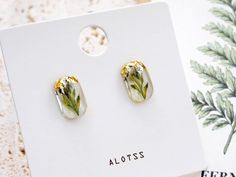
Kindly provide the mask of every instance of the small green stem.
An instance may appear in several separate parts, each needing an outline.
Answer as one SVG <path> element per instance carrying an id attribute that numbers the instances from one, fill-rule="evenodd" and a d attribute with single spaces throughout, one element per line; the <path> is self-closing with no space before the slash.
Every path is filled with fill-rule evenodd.
<path id="1" fill-rule="evenodd" d="M 143 91 L 141 83 L 140 86 L 138 83 L 139 92 L 144 99 L 145 99 Z"/>
<path id="2" fill-rule="evenodd" d="M 139 88 L 138 92 L 139 92 L 144 99 L 146 99 L 146 98 L 142 89 L 143 88 Z"/>
<path id="3" fill-rule="evenodd" d="M 232 139 L 234 133 L 232 132 L 234 132 L 233 129 L 232 129 L 229 136 L 225 146 L 224 149 L 224 154 L 226 154 Z"/>
<path id="4" fill-rule="evenodd" d="M 228 150 L 230 144 L 232 140 L 233 136 L 235 132 L 236 124 L 236 120 L 235 120 L 233 125 L 229 136 L 227 140 L 226 144 L 224 148 L 224 154 L 226 154 Z"/>
<path id="5" fill-rule="evenodd" d="M 146 99 L 142 86 L 141 85 L 140 92 L 141 94 L 144 99 Z"/>
<path id="6" fill-rule="evenodd" d="M 143 83 L 139 83 L 135 81 L 133 81 L 136 85 L 138 88 L 136 89 L 141 96 L 145 99 L 146 99 L 143 89 Z"/>

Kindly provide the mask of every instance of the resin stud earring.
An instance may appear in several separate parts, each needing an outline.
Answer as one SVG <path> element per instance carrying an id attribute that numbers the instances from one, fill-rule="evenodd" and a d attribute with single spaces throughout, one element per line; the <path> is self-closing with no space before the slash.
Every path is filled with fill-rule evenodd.
<path id="1" fill-rule="evenodd" d="M 153 93 L 153 85 L 150 77 L 146 67 L 141 61 L 135 60 L 136 61 L 132 61 L 124 65 L 121 70 L 121 75 L 124 81 L 125 86 L 128 93 L 129 97 L 133 102 L 138 103 L 143 102 L 151 97 Z"/>
<path id="2" fill-rule="evenodd" d="M 83 91 L 81 87 L 78 79 L 74 76 L 67 76 L 69 77 L 64 77 L 60 79 L 55 83 L 54 88 L 55 93 L 61 112 L 64 117 L 70 119 L 76 119 L 82 116 L 86 111 L 87 105 Z"/>

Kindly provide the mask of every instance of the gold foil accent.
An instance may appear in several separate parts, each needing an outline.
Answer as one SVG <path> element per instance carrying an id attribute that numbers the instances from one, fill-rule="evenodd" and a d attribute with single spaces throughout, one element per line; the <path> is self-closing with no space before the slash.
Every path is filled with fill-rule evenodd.
<path id="1" fill-rule="evenodd" d="M 57 80 L 55 84 L 54 85 L 54 89 L 57 90 L 58 90 L 64 87 L 65 85 L 64 81 L 76 83 L 79 83 L 79 81 L 77 77 L 75 76 L 68 76 L 68 77 L 61 79 Z"/>

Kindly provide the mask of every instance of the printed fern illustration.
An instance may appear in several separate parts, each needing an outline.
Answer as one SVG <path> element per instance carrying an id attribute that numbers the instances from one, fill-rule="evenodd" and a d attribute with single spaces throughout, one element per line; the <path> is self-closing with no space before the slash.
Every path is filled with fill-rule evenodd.
<path id="1" fill-rule="evenodd" d="M 209 32 L 216 37 L 219 41 L 212 42 L 198 48 L 200 52 L 212 59 L 217 64 L 213 66 L 209 65 L 201 64 L 196 61 L 191 61 L 191 66 L 193 71 L 203 80 L 203 84 L 209 88 L 211 88 L 205 94 L 200 91 L 192 92 L 192 100 L 195 112 L 198 116 L 200 120 L 203 120 L 203 127 L 212 127 L 212 131 L 227 127 L 230 129 L 225 146 L 222 153 L 226 154 L 230 146 L 230 144 L 236 133 L 236 116 L 234 111 L 234 107 L 232 102 L 236 97 L 236 79 L 232 72 L 236 67 L 236 0 L 211 0 L 209 1 L 218 7 L 214 7 L 209 11 L 221 22 L 211 22 L 203 27 L 203 29 Z"/>
<path id="2" fill-rule="evenodd" d="M 203 125 L 204 127 L 211 126 L 212 126 L 212 130 L 216 130 L 220 128 L 222 128 L 226 126 L 230 126 L 231 127 L 231 131 L 226 144 L 224 148 L 224 155 L 227 151 L 229 146 L 234 134 L 235 134 L 236 130 L 235 131 L 236 125 L 236 121 L 232 104 L 226 96 L 225 98 L 219 93 L 217 93 L 217 95 L 215 99 L 215 102 L 214 100 L 211 93 L 208 91 L 205 95 L 200 91 L 199 90 L 196 94 L 192 92 L 192 101 L 195 109 L 195 113 L 198 114 L 198 115 L 200 119 L 204 118 Z"/>

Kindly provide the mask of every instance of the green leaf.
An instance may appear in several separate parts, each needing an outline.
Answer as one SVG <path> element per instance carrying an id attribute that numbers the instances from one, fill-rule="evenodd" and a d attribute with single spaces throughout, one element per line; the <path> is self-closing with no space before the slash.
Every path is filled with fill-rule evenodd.
<path id="1" fill-rule="evenodd" d="M 136 90 L 139 91 L 139 87 L 135 84 L 132 84 L 130 85 L 131 87 L 132 88 Z"/>
<path id="2" fill-rule="evenodd" d="M 206 93 L 206 101 L 208 104 L 209 105 L 213 107 L 214 107 L 214 102 L 211 94 L 208 90 Z"/>
<path id="3" fill-rule="evenodd" d="M 196 72 L 199 76 L 205 80 L 206 81 L 202 83 L 213 88 L 211 90 L 212 94 L 214 92 L 222 91 L 227 89 L 230 91 L 226 92 L 229 96 L 230 95 L 236 96 L 236 79 L 233 75 L 232 72 L 228 69 L 227 68 L 224 74 L 221 69 L 218 67 L 215 68 L 211 66 L 205 65 L 201 65 L 198 63 L 194 61 L 191 61 L 191 66 L 194 72 Z"/>
<path id="4" fill-rule="evenodd" d="M 145 99 L 147 95 L 148 86 L 148 82 L 144 87 L 144 92 L 143 90 L 144 94 Z"/>
<path id="5" fill-rule="evenodd" d="M 236 20 L 234 19 L 236 19 L 234 14 L 222 8 L 215 8 L 217 7 L 213 8 L 210 10 L 212 13 L 214 15 L 219 18 L 225 22 L 230 23 L 228 24 L 234 25 L 236 24 Z"/>
<path id="6" fill-rule="evenodd" d="M 224 120 L 219 120 L 221 121 L 217 121 L 213 127 L 212 130 L 214 130 L 212 131 L 217 130 L 226 126 L 229 124 L 228 122 Z"/>
<path id="7" fill-rule="evenodd" d="M 199 116 L 200 119 L 207 116 L 207 114 L 208 116 L 210 112 L 214 110 L 212 107 L 206 107 L 200 111 Z"/>
<path id="8" fill-rule="evenodd" d="M 224 118 L 224 116 L 220 114 L 214 114 L 214 113 L 209 116 L 211 117 L 216 117 L 218 119 Z"/>
<path id="9" fill-rule="evenodd" d="M 230 0 L 231 2 L 231 6 L 235 12 L 236 9 L 236 1 L 234 0 Z"/>
<path id="10" fill-rule="evenodd" d="M 63 94 L 62 96 L 62 100 L 63 104 L 69 107 L 71 103 L 70 102 L 69 98 L 65 95 Z"/>
<path id="11" fill-rule="evenodd" d="M 213 116 L 209 116 L 211 117 L 206 118 L 204 122 L 203 121 L 203 126 L 206 127 L 211 125 L 215 123 L 218 119 L 218 117 Z"/>
<path id="12" fill-rule="evenodd" d="M 141 80 L 135 76 L 133 75 L 134 76 L 130 76 L 130 80 L 137 84 L 138 87 L 141 88 L 142 84 Z"/>
<path id="13" fill-rule="evenodd" d="M 231 4 L 231 0 L 208 0 L 211 1 L 213 3 L 222 4 L 223 5 L 230 6 Z"/>
<path id="14" fill-rule="evenodd" d="M 80 95 L 78 95 L 77 98 L 77 103 L 80 102 Z"/>
<path id="15" fill-rule="evenodd" d="M 205 25 L 204 29 L 214 34 L 215 34 L 222 39 L 234 46 L 236 46 L 236 33 L 235 33 L 233 28 L 229 26 L 227 27 L 226 27 L 222 24 L 216 23 L 218 24 L 214 23 L 210 23 L 206 25 Z M 228 54 L 230 54 L 230 51 L 228 51 Z"/>
<path id="16" fill-rule="evenodd" d="M 229 119 L 231 124 L 233 123 L 234 119 L 234 115 L 233 104 L 227 99 L 225 99 L 225 104 L 226 114 Z"/>
<path id="17" fill-rule="evenodd" d="M 201 65 L 195 61 L 191 61 L 191 66 L 194 72 L 198 74 L 199 76 L 205 80 L 204 84 L 206 85 L 213 86 L 212 91 L 217 91 L 227 89 L 227 85 L 225 79 L 224 73 L 222 71 L 219 67 L 215 68 L 211 66 L 205 65 Z"/>
<path id="18" fill-rule="evenodd" d="M 199 114 L 202 109 L 202 108 L 205 106 L 201 104 L 197 104 L 193 106 L 195 107 L 194 108 L 195 114 Z"/>
<path id="19" fill-rule="evenodd" d="M 141 83 L 142 86 L 144 82 L 143 76 L 139 74 L 139 79 Z"/>
<path id="20" fill-rule="evenodd" d="M 143 86 L 144 84 L 144 79 L 142 75 L 137 72 L 135 72 L 129 77 L 131 78 L 129 78 L 132 83 L 131 86 L 131 88 L 135 89 L 145 100 L 146 98 L 148 86 L 148 82 L 145 86 Z"/>
<path id="21" fill-rule="evenodd" d="M 213 119 L 217 121 L 217 123 L 222 122 L 223 119 L 228 124 L 232 124 L 234 119 L 234 113 L 232 105 L 230 101 L 226 98 L 224 99 L 221 94 L 218 93 L 216 97 L 216 101 L 214 103 L 214 100 L 210 92 L 207 92 L 205 96 L 204 95 L 202 92 L 198 91 L 198 94 L 192 93 L 192 98 L 193 104 L 195 111 L 196 114 L 198 115 L 199 119 L 205 118 L 204 125 L 209 125 L 212 123 Z M 206 102 L 200 101 L 199 102 L 200 98 L 202 100 L 206 100 Z M 214 129 L 216 129 L 217 128 L 218 124 L 216 124 Z M 216 106 L 215 104 L 216 102 Z"/>
<path id="22" fill-rule="evenodd" d="M 224 90 L 226 91 L 221 92 L 221 95 L 224 97 L 235 97 L 235 95 L 232 91 L 228 90 Z"/>
<path id="23" fill-rule="evenodd" d="M 79 94 L 76 98 L 76 93 L 75 88 L 74 90 L 68 82 L 64 88 L 63 89 L 63 93 L 65 94 L 61 94 L 62 102 L 64 105 L 65 106 L 69 109 L 74 112 L 78 115 L 79 115 L 80 102 L 80 98 Z"/>
<path id="24" fill-rule="evenodd" d="M 227 69 L 226 70 L 226 82 L 229 89 L 234 92 L 236 89 L 236 80 L 231 71 Z"/>
<path id="25" fill-rule="evenodd" d="M 77 112 L 79 115 L 80 103 L 80 95 L 78 95 L 76 100 L 77 104 L 76 107 L 77 105 Z"/>
<path id="26" fill-rule="evenodd" d="M 222 95 L 218 93 L 216 97 L 216 103 L 217 107 L 222 114 L 224 114 L 224 101 Z"/>
<path id="27" fill-rule="evenodd" d="M 193 102 L 196 102 L 198 100 L 196 94 L 193 92 L 191 92 L 191 98 Z"/>
<path id="28" fill-rule="evenodd" d="M 207 43 L 207 45 L 199 47 L 198 50 L 207 55 L 214 58 L 217 61 L 221 61 L 222 64 L 227 65 L 232 67 L 236 67 L 236 53 L 235 49 L 231 47 L 231 48 L 226 45 L 224 47 L 220 44 L 217 42 L 213 43 Z"/>
<path id="29" fill-rule="evenodd" d="M 76 96 L 75 89 L 73 89 L 72 96 L 75 97 Z"/>
<path id="30" fill-rule="evenodd" d="M 206 101 L 202 92 L 198 90 L 197 93 L 197 97 L 200 102 L 204 104 L 205 102 L 206 104 Z"/>
<path id="31" fill-rule="evenodd" d="M 227 89 L 226 85 L 224 84 L 218 84 L 214 85 L 214 86 L 211 90 L 212 93 L 220 91 Z M 231 92 L 230 90 L 229 92 Z"/>

